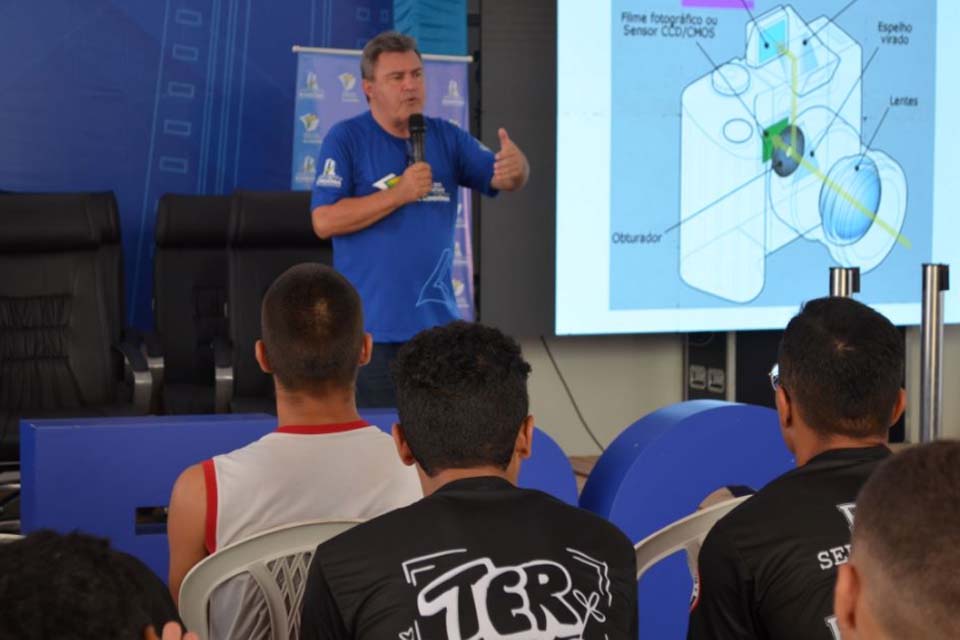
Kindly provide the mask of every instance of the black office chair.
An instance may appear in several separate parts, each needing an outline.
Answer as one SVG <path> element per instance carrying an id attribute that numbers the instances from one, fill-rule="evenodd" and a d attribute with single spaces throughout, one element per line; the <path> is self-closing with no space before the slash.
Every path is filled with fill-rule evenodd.
<path id="1" fill-rule="evenodd" d="M 313 231 L 310 219 L 308 192 L 261 192 L 239 191 L 233 195 L 228 251 L 228 315 L 230 340 L 217 343 L 215 358 L 218 411 L 276 413 L 271 378 L 260 370 L 254 355 L 254 343 L 260 336 L 260 309 L 262 298 L 273 281 L 288 268 L 303 262 L 316 262 L 332 265 L 333 253 L 331 241 L 319 239 Z"/>
<path id="2" fill-rule="evenodd" d="M 118 316 L 120 287 L 112 286 L 116 275 L 108 272 L 107 252 L 100 251 L 103 221 L 94 210 L 98 205 L 82 195 L 2 194 L 0 198 L 0 461 L 16 463 L 19 459 L 19 422 L 21 417 L 44 418 L 145 414 L 148 410 L 153 386 L 145 359 L 133 343 L 119 340 Z M 124 380 L 114 364 L 114 353 L 120 354 L 129 378 Z"/>
<path id="3" fill-rule="evenodd" d="M 230 196 L 201 196 L 166 194 L 159 200 L 155 233 L 154 280 L 154 317 L 159 349 L 150 346 L 148 350 L 156 383 L 162 388 L 162 407 L 166 414 L 212 413 L 214 409 L 214 385 L 213 342 L 228 339 L 226 312 L 227 265 L 226 249 L 231 203 Z M 157 370 L 157 357 L 162 359 Z"/>

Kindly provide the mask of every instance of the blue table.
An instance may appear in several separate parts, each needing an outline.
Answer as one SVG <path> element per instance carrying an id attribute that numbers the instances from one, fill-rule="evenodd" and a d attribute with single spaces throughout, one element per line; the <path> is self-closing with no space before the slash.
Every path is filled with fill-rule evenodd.
<path id="1" fill-rule="evenodd" d="M 181 471 L 192 464 L 243 446 L 274 430 L 277 418 L 264 414 L 232 414 L 225 415 L 29 420 L 21 421 L 21 473 L 22 477 L 21 522 L 24 533 L 43 528 L 65 531 L 78 530 L 109 538 L 114 546 L 141 559 L 166 581 L 168 567 L 168 549 L 165 525 L 146 522 L 137 523 L 137 509 L 167 506 L 173 484 Z M 536 430 L 532 457 L 521 467 L 520 486 L 541 489 L 573 505 L 577 500 L 575 476 L 567 458 L 548 434 Z M 397 416 L 392 410 L 361 411 L 364 418 L 388 433 Z"/>

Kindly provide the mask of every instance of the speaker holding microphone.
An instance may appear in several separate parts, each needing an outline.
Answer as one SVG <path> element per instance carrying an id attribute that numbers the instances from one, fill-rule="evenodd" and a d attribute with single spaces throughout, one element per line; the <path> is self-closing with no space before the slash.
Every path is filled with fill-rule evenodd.
<path id="1" fill-rule="evenodd" d="M 422 114 L 417 113 L 410 115 L 408 122 L 408 129 L 410 134 L 411 154 L 413 163 L 425 161 L 425 145 L 426 125 L 425 120 Z"/>

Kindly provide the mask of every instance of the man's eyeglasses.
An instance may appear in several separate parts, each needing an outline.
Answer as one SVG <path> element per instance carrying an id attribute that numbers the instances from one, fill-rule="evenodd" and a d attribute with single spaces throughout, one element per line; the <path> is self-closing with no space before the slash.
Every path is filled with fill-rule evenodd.
<path id="1" fill-rule="evenodd" d="M 768 374 L 771 386 L 775 393 L 778 388 L 779 388 L 781 384 L 780 380 L 779 365 L 778 363 L 773 365 Z"/>

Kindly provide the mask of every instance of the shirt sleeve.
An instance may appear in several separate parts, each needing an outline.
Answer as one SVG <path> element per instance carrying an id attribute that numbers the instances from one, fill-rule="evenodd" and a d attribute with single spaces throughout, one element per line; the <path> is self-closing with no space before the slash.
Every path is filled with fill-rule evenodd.
<path id="1" fill-rule="evenodd" d="M 315 554 L 310 566 L 301 609 L 301 625 L 300 640 L 351 640 L 351 636 L 347 630 L 338 606 L 326 580 L 322 567 Z"/>
<path id="2" fill-rule="evenodd" d="M 494 153 L 473 136 L 459 127 L 451 125 L 455 129 L 457 138 L 458 158 L 457 156 L 458 181 L 460 185 L 482 193 L 489 196 L 494 196 L 499 192 L 490 185 L 493 175 Z"/>
<path id="3" fill-rule="evenodd" d="M 317 160 L 317 172 L 312 191 L 311 210 L 319 206 L 333 204 L 345 197 L 354 196 L 353 156 L 349 142 L 349 133 L 345 127 L 339 124 L 333 126 L 324 139 Z"/>
<path id="4" fill-rule="evenodd" d="M 687 640 L 758 640 L 760 636 L 752 604 L 753 580 L 737 551 L 722 532 L 714 529 L 708 535 L 700 551 L 698 563 L 698 579 L 690 613 Z"/>

